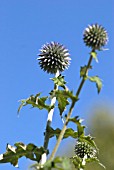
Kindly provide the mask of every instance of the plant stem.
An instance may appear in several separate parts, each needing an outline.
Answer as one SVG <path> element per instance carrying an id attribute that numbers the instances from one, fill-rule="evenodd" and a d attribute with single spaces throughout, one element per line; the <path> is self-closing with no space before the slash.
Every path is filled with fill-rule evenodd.
<path id="1" fill-rule="evenodd" d="M 68 113 L 63 127 L 61 131 L 55 146 L 51 154 L 50 159 L 50 160 L 54 160 L 53 159 L 59 146 L 62 139 L 67 128 L 67 126 L 69 119 L 71 115 L 76 102 L 77 101 L 72 101 L 70 108 Z M 92 59 L 93 58 L 91 54 L 87 65 L 86 68 L 84 75 L 81 81 L 77 91 L 76 93 L 76 97 L 78 98 L 82 88 L 86 79 L 85 80 L 88 71 L 91 65 Z"/>
<path id="2" fill-rule="evenodd" d="M 50 128 L 53 116 L 54 108 L 50 110 L 48 114 L 46 128 L 44 142 L 44 149 L 47 150 L 49 141 L 49 128 Z M 47 156 L 45 152 L 42 156 L 41 160 L 41 164 L 44 164 L 46 162 Z M 51 106 L 53 106 L 56 102 L 56 97 L 53 97 L 51 101 Z M 56 85 L 54 85 L 54 90 L 57 90 L 58 88 L 58 86 Z M 59 71 L 57 71 L 57 74 L 56 72 L 55 77 L 58 77 L 59 75 Z"/>

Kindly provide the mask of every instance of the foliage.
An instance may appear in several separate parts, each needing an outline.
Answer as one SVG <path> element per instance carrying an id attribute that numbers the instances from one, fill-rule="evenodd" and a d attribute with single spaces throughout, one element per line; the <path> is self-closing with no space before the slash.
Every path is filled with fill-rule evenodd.
<path id="1" fill-rule="evenodd" d="M 8 144 L 7 145 L 6 149 L 6 153 L 0 155 L 0 163 L 6 163 L 10 162 L 13 166 L 18 167 L 18 159 L 24 156 L 27 158 L 28 158 L 34 161 L 38 161 L 39 162 L 41 158 L 41 156 L 45 151 L 43 147 L 38 148 L 38 147 L 31 143 L 30 143 L 27 145 L 26 145 L 21 142 L 17 142 L 19 143 L 15 143 L 14 146 L 12 146 Z"/>
<path id="2" fill-rule="evenodd" d="M 22 107 L 29 105 L 33 108 L 36 108 L 40 110 L 44 109 L 48 112 L 48 116 L 46 124 L 46 130 L 44 134 L 44 144 L 41 148 L 31 143 L 27 145 L 21 142 L 16 142 L 13 147 L 9 144 L 7 145 L 5 153 L 0 155 L 0 163 L 11 163 L 13 166 L 18 167 L 18 162 L 21 157 L 25 157 L 33 161 L 38 162 L 30 167 L 34 169 L 47 170 L 52 170 L 56 169 L 61 170 L 67 170 L 74 168 L 78 170 L 81 170 L 85 169 L 87 163 L 91 162 L 95 162 L 99 164 L 104 167 L 100 162 L 97 156 L 98 152 L 98 149 L 95 143 L 94 138 L 89 135 L 85 135 L 85 125 L 82 125 L 82 119 L 77 116 L 73 117 L 71 116 L 75 105 L 77 104 L 81 90 L 86 80 L 90 80 L 92 82 L 96 83 L 98 93 L 100 93 L 102 87 L 102 83 L 101 79 L 97 76 L 89 76 L 88 71 L 93 68 L 92 65 L 92 60 L 94 59 L 98 62 L 96 50 L 101 50 L 101 47 L 105 45 L 107 41 L 107 33 L 104 28 L 97 24 L 90 26 L 85 30 L 84 35 L 84 41 L 86 45 L 92 48 L 88 62 L 88 63 L 80 68 L 80 76 L 81 80 L 78 88 L 76 94 L 66 86 L 67 82 L 65 80 L 65 76 L 64 76 L 58 72 L 62 71 L 69 66 L 70 62 L 69 52 L 64 46 L 58 43 L 54 42 L 49 43 L 43 46 L 39 53 L 40 58 L 38 58 L 40 67 L 45 71 L 51 74 L 55 73 L 55 77 L 51 78 L 54 84 L 54 89 L 52 89 L 49 95 L 41 97 L 41 93 L 37 93 L 36 95 L 31 95 L 26 99 L 20 100 L 20 105 L 18 109 L 18 115 Z M 69 137 L 74 138 L 77 142 L 75 146 L 75 151 L 74 156 L 70 158 L 62 157 L 55 157 L 56 152 L 62 140 Z M 57 105 L 59 114 L 61 118 L 63 118 L 63 114 L 67 107 L 67 113 L 64 118 L 64 124 L 62 129 L 58 128 L 54 129 L 51 125 L 51 123 L 53 116 L 54 109 Z M 56 143 L 54 148 L 49 159 L 47 161 L 47 156 L 49 153 L 48 149 L 48 145 L 49 141 L 52 137 L 56 137 Z M 70 123 L 69 122 L 75 125 L 75 129 L 66 126 Z M 49 99 L 51 99 L 50 105 L 46 104 Z M 45 154 L 45 159 L 43 158 Z"/>

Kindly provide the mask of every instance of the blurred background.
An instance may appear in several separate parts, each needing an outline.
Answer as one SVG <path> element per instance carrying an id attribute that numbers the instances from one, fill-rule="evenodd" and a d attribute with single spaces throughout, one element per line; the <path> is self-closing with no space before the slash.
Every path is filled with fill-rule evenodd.
<path id="1" fill-rule="evenodd" d="M 19 117 L 17 115 L 17 110 L 19 106 L 19 100 L 28 97 L 32 94 L 42 92 L 42 96 L 46 96 L 53 88 L 53 83 L 50 79 L 54 75 L 49 75 L 41 70 L 36 59 L 42 45 L 47 42 L 56 41 L 65 45 L 69 50 L 71 59 L 71 64 L 68 70 L 63 73 L 67 82 L 68 87 L 75 92 L 80 82 L 80 74 L 79 76 L 80 66 L 86 65 L 89 55 L 90 49 L 86 47 L 83 41 L 83 31 L 88 25 L 98 23 L 105 27 L 109 36 L 109 41 L 106 47 L 110 50 L 98 52 L 98 58 L 99 62 L 97 63 L 93 60 L 93 69 L 88 73 L 92 76 L 98 75 L 103 81 L 103 87 L 100 94 L 97 94 L 97 90 L 94 83 L 86 82 L 80 95 L 80 99 L 75 108 L 72 117 L 77 115 L 84 120 L 83 124 L 87 126 L 86 134 L 90 134 L 95 137 L 97 145 L 100 150 L 99 154 L 99 158 L 104 165 L 110 170 L 114 169 L 113 156 L 114 158 L 114 148 L 113 144 L 114 132 L 114 77 L 113 79 L 114 71 L 114 50 L 113 46 L 114 42 L 114 22 L 112 22 L 114 17 L 114 1 L 112 0 L 105 1 L 101 0 L 97 0 L 93 2 L 90 0 L 83 1 L 83 0 L 34 0 L 5 0 L 0 2 L 0 79 L 0 127 L 1 131 L 0 136 L 0 153 L 5 152 L 7 143 L 12 145 L 16 142 L 33 143 L 39 146 L 43 146 L 43 141 L 47 115 L 47 111 L 40 111 L 36 109 L 32 109 L 28 106 L 21 110 Z M 63 142 L 59 148 L 57 155 L 66 154 L 70 156 L 74 154 L 74 150 L 75 140 L 69 139 L 63 141 Z M 59 126 L 61 128 L 63 125 L 57 110 L 55 110 L 52 126 L 55 128 Z M 26 170 L 31 165 L 31 161 L 22 158 L 19 162 L 19 166 L 20 170 Z M 0 164 L 0 169 L 7 170 L 14 170 L 15 168 L 9 164 Z M 50 151 L 54 148 L 55 138 L 52 138 L 49 144 Z M 103 169 L 100 167 L 95 165 L 94 169 L 98 170 Z M 89 169 L 93 168 L 93 164 L 86 168 Z"/>
<path id="2" fill-rule="evenodd" d="M 88 113 L 90 117 L 87 122 L 86 125 L 88 125 L 87 132 L 87 134 L 91 134 L 94 138 L 95 136 L 95 141 L 99 149 L 99 153 L 98 157 L 100 161 L 104 166 L 105 164 L 106 169 L 111 170 L 113 170 L 114 166 L 114 160 L 113 162 L 114 152 L 114 114 L 113 108 L 109 108 L 105 106 L 103 107 L 104 106 L 96 108 L 94 106 L 90 113 Z M 62 150 L 57 154 L 60 155 L 62 151 L 63 156 L 67 156 L 71 157 L 75 154 L 74 153 L 75 140 L 71 140 L 66 142 L 64 148 L 61 147 Z M 99 165 L 95 163 L 90 163 L 86 166 L 85 170 L 89 170 L 93 169 L 97 170 L 101 170 L 104 168 Z M 92 114 L 94 115 L 91 115 Z"/>

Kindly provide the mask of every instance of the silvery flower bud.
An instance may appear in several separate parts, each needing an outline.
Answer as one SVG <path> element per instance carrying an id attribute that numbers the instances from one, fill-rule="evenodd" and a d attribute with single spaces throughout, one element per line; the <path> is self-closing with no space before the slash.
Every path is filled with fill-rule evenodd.
<path id="1" fill-rule="evenodd" d="M 108 40 L 108 38 L 107 31 L 102 26 L 97 24 L 92 24 L 94 25 L 89 25 L 85 30 L 83 36 L 84 44 L 85 42 L 86 46 L 88 46 L 92 48 L 94 50 L 99 50 L 104 46 L 105 46 Z"/>
<path id="2" fill-rule="evenodd" d="M 95 157 L 97 152 L 95 148 L 90 145 L 89 143 L 85 142 L 83 142 L 77 141 L 77 144 L 75 146 L 75 154 L 81 158 L 84 158 L 86 155 L 87 158 L 91 158 Z"/>
<path id="3" fill-rule="evenodd" d="M 58 71 L 62 72 L 63 71 L 69 66 L 70 62 L 71 58 L 70 60 L 68 49 L 67 49 L 62 45 L 56 42 L 50 42 L 52 43 L 48 43 L 44 45 L 43 46 L 40 51 L 39 58 L 38 57 L 40 67 L 45 71 L 47 71 L 49 73 L 54 74 Z"/>

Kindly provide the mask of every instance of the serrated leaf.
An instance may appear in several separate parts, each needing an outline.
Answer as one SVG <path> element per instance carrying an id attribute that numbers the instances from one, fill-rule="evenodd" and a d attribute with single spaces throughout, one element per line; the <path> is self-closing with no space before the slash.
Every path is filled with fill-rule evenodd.
<path id="1" fill-rule="evenodd" d="M 63 139 L 64 138 L 66 138 L 71 137 L 76 139 L 78 136 L 78 132 L 73 130 L 72 128 L 70 128 L 66 129 Z"/>
<path id="2" fill-rule="evenodd" d="M 80 70 L 80 77 L 84 77 L 86 80 L 88 73 L 85 75 L 87 68 L 86 64 L 85 66 L 82 67 L 81 65 Z M 92 66 L 90 66 L 89 69 L 92 69 Z"/>
<path id="3" fill-rule="evenodd" d="M 45 103 L 48 98 L 47 96 L 45 97 L 39 97 L 40 95 L 40 93 L 39 93 L 34 96 L 35 95 L 31 95 L 29 98 L 20 100 L 21 103 L 18 109 L 18 113 L 19 113 L 23 106 L 30 105 L 32 105 L 32 107 L 36 107 L 41 110 L 44 109 L 48 110 L 48 112 L 51 108 L 51 106 L 50 106 Z"/>
<path id="4" fill-rule="evenodd" d="M 98 62 L 97 53 L 96 52 L 92 52 L 90 53 L 95 60 L 97 62 Z"/>
<path id="5" fill-rule="evenodd" d="M 85 127 L 86 126 L 82 125 L 81 124 L 83 120 L 81 118 L 80 120 L 78 116 L 77 116 L 73 118 L 68 119 L 70 120 L 68 121 L 71 122 L 75 123 L 77 127 L 78 137 L 83 136 L 84 136 L 84 131 Z"/>
<path id="6" fill-rule="evenodd" d="M 18 162 L 19 158 L 23 157 L 24 155 L 26 158 L 30 158 L 28 159 L 33 160 L 39 162 L 41 158 L 41 156 L 45 151 L 43 147 L 38 148 L 37 146 L 31 143 L 30 143 L 27 145 L 26 145 L 21 142 L 17 142 L 19 143 L 15 143 L 14 146 L 12 146 L 8 144 L 6 148 L 6 152 L 5 153 L 0 155 L 0 163 L 11 163 L 13 166 L 18 167 Z"/>
<path id="7" fill-rule="evenodd" d="M 60 113 L 60 117 L 64 111 L 65 110 L 67 105 L 69 105 L 69 103 L 66 97 L 62 96 L 63 95 L 58 95 L 57 98 L 58 102 L 58 106 Z"/>
<path id="8" fill-rule="evenodd" d="M 65 76 L 62 76 L 61 74 L 57 77 L 52 78 L 50 79 L 54 81 L 54 85 L 55 84 L 65 89 L 66 80 L 65 82 L 64 77 Z"/>
<path id="9" fill-rule="evenodd" d="M 79 137 L 78 136 L 78 132 L 73 130 L 72 128 L 67 128 L 64 134 L 63 139 L 70 137 L 75 138 Z M 61 129 L 58 128 L 54 130 L 51 126 L 48 130 L 48 131 L 50 138 L 56 136 L 56 138 L 58 138 L 60 134 L 61 130 Z"/>
<path id="10" fill-rule="evenodd" d="M 74 96 L 72 91 L 61 90 L 57 90 L 53 92 L 51 92 L 51 95 L 56 97 L 58 102 L 58 106 L 60 113 L 61 116 L 62 114 L 66 108 L 66 107 L 69 103 L 68 99 L 70 99 L 74 101 L 78 100 L 76 96 Z"/>
<path id="11" fill-rule="evenodd" d="M 96 84 L 96 88 L 97 86 L 98 93 L 100 93 L 102 87 L 102 83 L 101 79 L 97 76 L 94 76 L 90 77 L 88 75 L 88 79 L 92 82 L 95 82 Z"/>
<path id="12" fill-rule="evenodd" d="M 89 135 L 87 136 L 81 136 L 79 139 L 79 141 L 84 142 L 86 142 L 90 145 L 95 148 L 98 153 L 98 149 L 96 145 L 93 137 Z"/>

